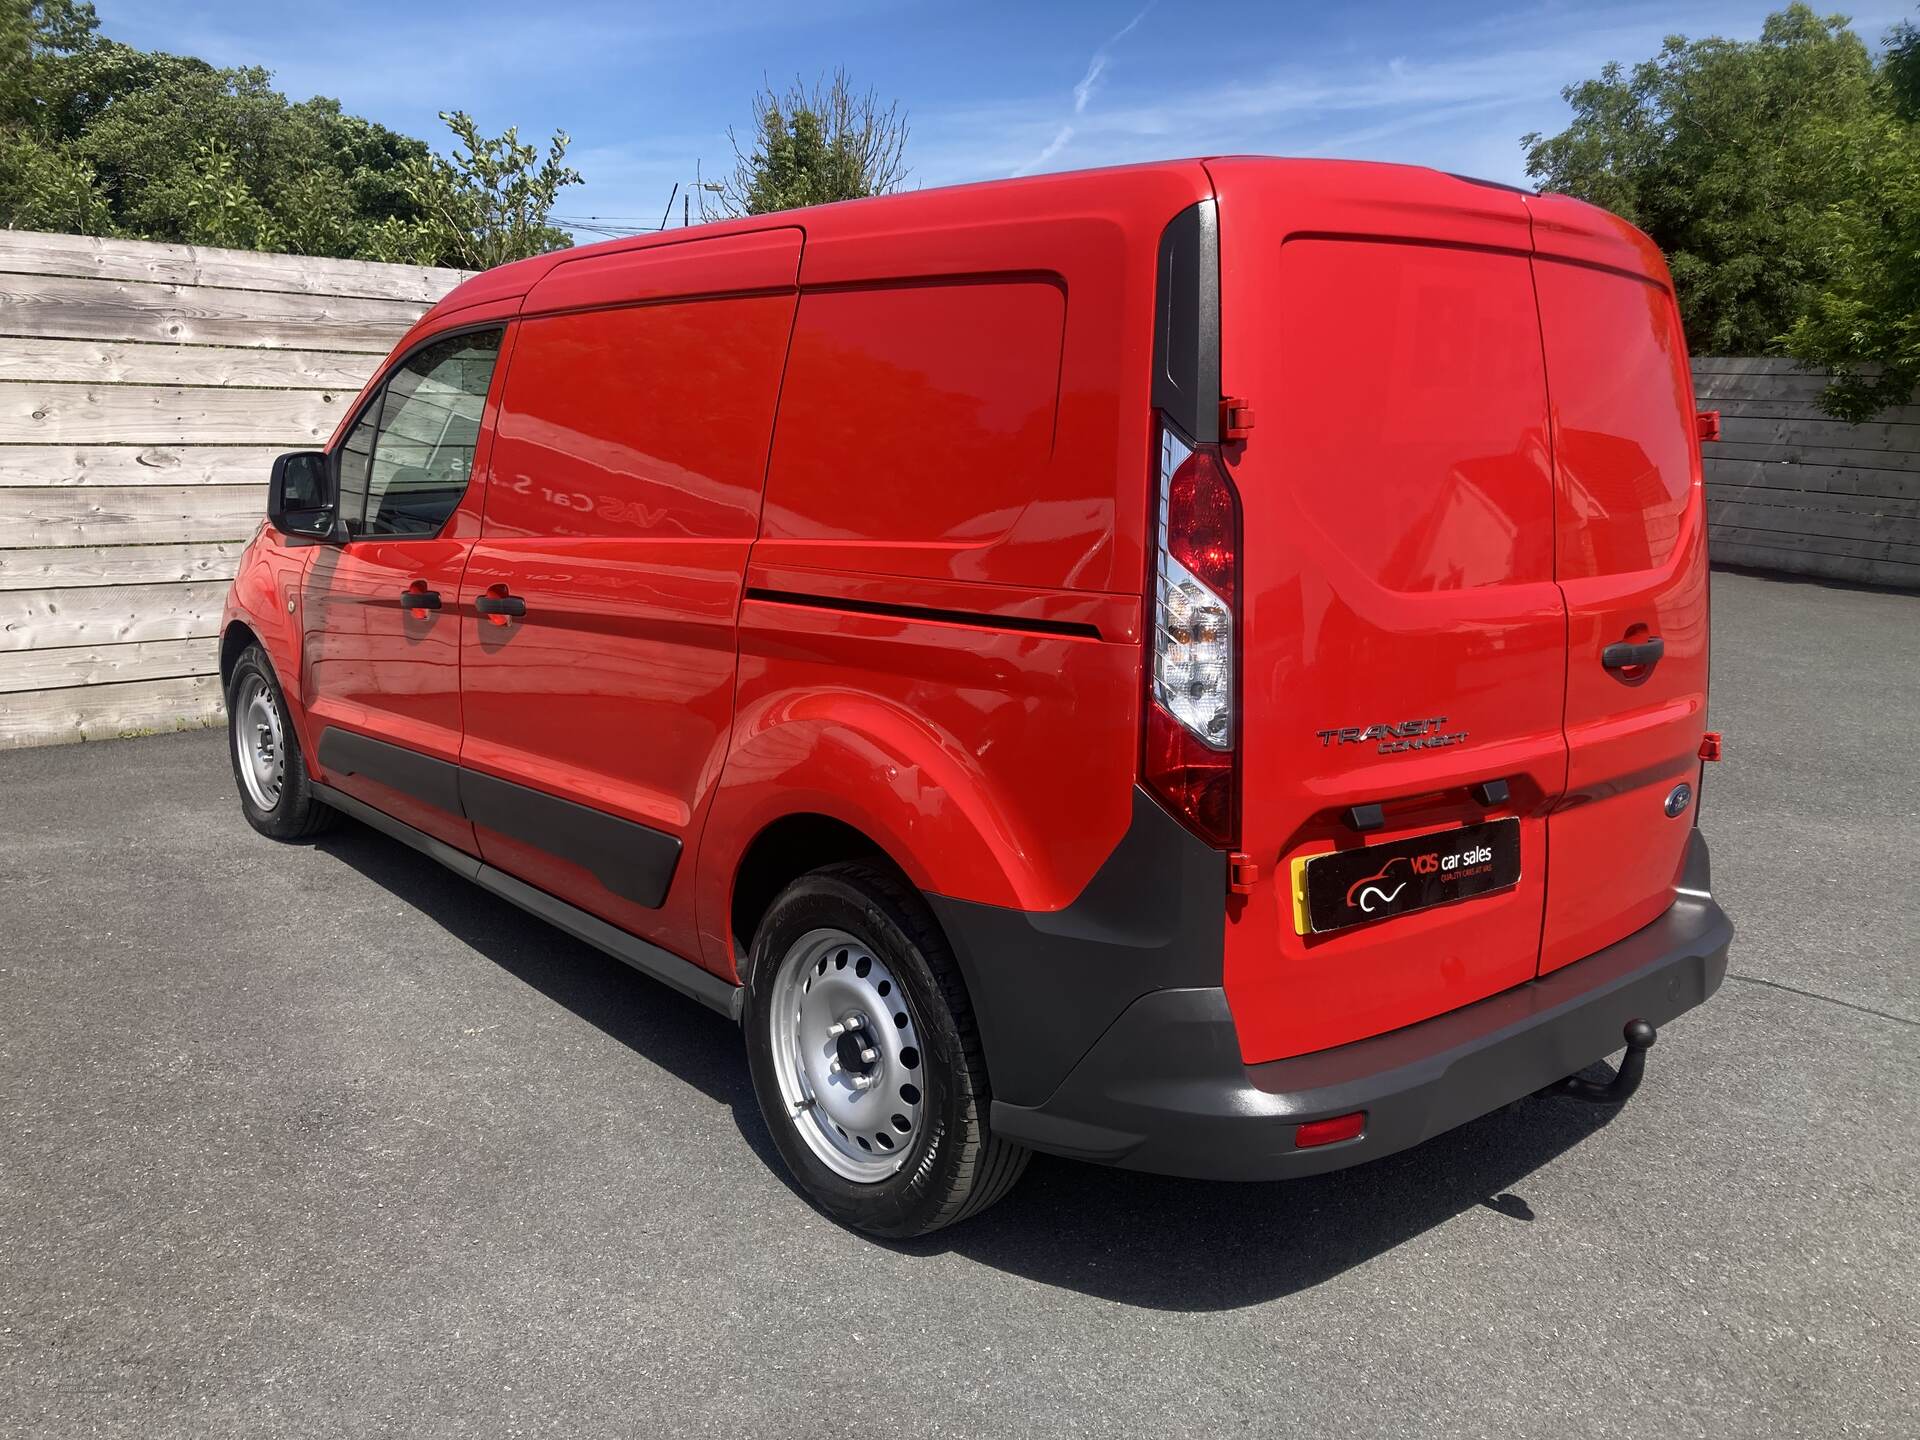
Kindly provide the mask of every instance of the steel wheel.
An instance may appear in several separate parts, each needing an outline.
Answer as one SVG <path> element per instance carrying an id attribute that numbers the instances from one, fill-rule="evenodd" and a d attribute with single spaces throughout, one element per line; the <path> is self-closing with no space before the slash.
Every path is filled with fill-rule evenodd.
<path id="1" fill-rule="evenodd" d="M 278 708 L 265 677 L 254 672 L 245 677 L 234 713 L 233 736 L 237 770 L 250 799 L 264 812 L 272 812 L 278 804 L 285 781 L 286 769 L 285 742 Z"/>
<path id="2" fill-rule="evenodd" d="M 913 1015 L 899 981 L 863 942 L 841 929 L 815 929 L 799 937 L 779 963 L 769 1002 L 774 1071 L 787 1114 L 812 1153 L 837 1175 L 857 1183 L 880 1183 L 902 1167 L 924 1122 L 920 1044 Z"/>

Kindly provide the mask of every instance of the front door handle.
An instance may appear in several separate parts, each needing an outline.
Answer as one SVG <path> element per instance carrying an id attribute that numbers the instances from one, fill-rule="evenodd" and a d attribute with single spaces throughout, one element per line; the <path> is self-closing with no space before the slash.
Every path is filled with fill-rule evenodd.
<path id="1" fill-rule="evenodd" d="M 416 580 L 401 592 L 402 605 L 410 611 L 415 618 L 424 618 L 426 612 L 442 609 L 442 599 L 438 592 L 428 588 L 424 580 Z"/>
<path id="2" fill-rule="evenodd" d="M 488 593 L 476 597 L 474 604 L 476 613 L 487 616 L 494 625 L 505 625 L 510 617 L 523 617 L 526 613 L 525 599 L 509 594 Z"/>
<path id="3" fill-rule="evenodd" d="M 1649 668 L 1658 663 L 1664 653 L 1664 640 L 1658 636 L 1639 643 L 1620 642 L 1609 645 L 1602 652 L 1601 660 L 1604 667 L 1611 671 Z"/>

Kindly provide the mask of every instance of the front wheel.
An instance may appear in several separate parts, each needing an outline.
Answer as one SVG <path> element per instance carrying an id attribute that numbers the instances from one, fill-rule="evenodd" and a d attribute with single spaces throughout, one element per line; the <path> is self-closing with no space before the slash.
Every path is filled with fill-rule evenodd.
<path id="1" fill-rule="evenodd" d="M 839 1221 L 877 1235 L 902 1238 L 923 1234 L 973 1215 L 1005 1195 L 1024 1170 L 1029 1152 L 989 1133 L 987 1076 L 970 1007 L 949 949 L 918 894 L 871 865 L 839 864 L 802 876 L 777 897 L 755 935 L 743 1018 L 754 1085 L 763 1114 L 786 1164 L 811 1198 Z"/>
<path id="2" fill-rule="evenodd" d="M 231 758 L 244 816 L 259 833 L 284 841 L 319 834 L 337 815 L 313 794 L 304 759 L 283 697 L 264 650 L 257 644 L 249 646 L 234 666 L 227 692 Z"/>

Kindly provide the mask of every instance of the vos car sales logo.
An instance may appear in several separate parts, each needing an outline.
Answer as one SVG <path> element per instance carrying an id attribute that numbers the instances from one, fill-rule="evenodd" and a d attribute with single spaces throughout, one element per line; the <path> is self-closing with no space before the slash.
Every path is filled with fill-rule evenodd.
<path id="1" fill-rule="evenodd" d="M 1435 749 L 1464 743 L 1468 737 L 1468 731 L 1442 732 L 1448 717 L 1442 716 L 1394 723 L 1374 724 L 1362 727 L 1340 727 L 1321 729 L 1315 732 L 1325 748 L 1378 742 L 1378 753 L 1385 755 Z"/>
<path id="2" fill-rule="evenodd" d="M 1419 910 L 1484 895 L 1516 885 L 1520 876 L 1520 818 L 1504 817 L 1399 840 L 1299 857 L 1295 861 L 1296 932 L 1322 934 L 1391 919 Z"/>
<path id="3" fill-rule="evenodd" d="M 1345 905 L 1366 915 L 1373 915 L 1396 901 L 1414 877 L 1436 877 L 1444 884 L 1492 873 L 1494 852 L 1490 845 L 1476 843 L 1455 851 L 1432 850 L 1409 856 L 1393 856 L 1377 873 L 1360 878 L 1347 888 Z"/>

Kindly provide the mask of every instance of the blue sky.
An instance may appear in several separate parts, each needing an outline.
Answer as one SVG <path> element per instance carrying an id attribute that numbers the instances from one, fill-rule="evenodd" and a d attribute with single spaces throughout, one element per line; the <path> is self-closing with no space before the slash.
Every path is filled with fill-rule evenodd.
<path id="1" fill-rule="evenodd" d="M 731 168 L 728 125 L 745 128 L 751 95 L 764 76 L 778 85 L 841 65 L 910 112 L 910 183 L 931 185 L 1199 153 L 1256 152 L 1401 160 L 1512 182 L 1525 181 L 1519 135 L 1562 128 L 1568 113 L 1558 91 L 1609 61 L 1647 58 L 1667 33 L 1752 38 L 1773 4 L 1710 0 L 1609 4 L 1547 3 L 1182 3 L 1178 0 L 1011 4 L 864 3 L 860 0 L 696 0 L 661 6 L 634 0 L 479 0 L 421 5 L 404 0 L 96 0 L 106 33 L 128 43 L 269 68 L 291 98 L 325 93 L 382 123 L 439 142 L 438 110 L 467 108 L 490 133 L 517 123 L 524 138 L 566 128 L 586 184 L 566 192 L 559 214 L 656 225 L 673 183 Z M 1914 5 L 1880 0 L 1848 11 L 1872 43 Z"/>

